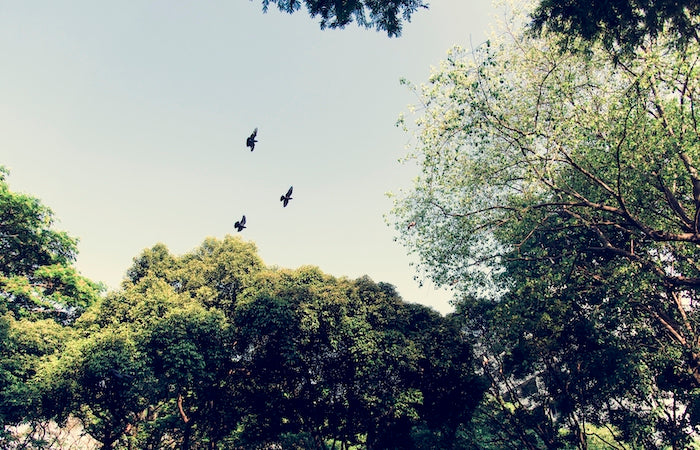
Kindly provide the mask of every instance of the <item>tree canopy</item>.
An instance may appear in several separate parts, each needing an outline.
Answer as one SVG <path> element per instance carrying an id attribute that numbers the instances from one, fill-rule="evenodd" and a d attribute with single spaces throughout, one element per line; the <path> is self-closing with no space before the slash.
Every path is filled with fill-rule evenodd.
<path id="1" fill-rule="evenodd" d="M 53 212 L 35 197 L 11 191 L 6 180 L 7 171 L 0 166 L 0 421 L 3 425 L 31 420 L 40 414 L 41 404 L 37 384 L 33 382 L 42 359 L 62 350 L 71 333 L 69 326 L 84 310 L 97 301 L 102 286 L 80 275 L 72 265 L 76 252 L 76 240 L 66 233 L 53 228 Z M 4 427 L 0 434 L 0 444 L 6 433 Z"/>
<path id="2" fill-rule="evenodd" d="M 22 410 L 5 419 L 4 424 L 31 423 L 34 431 L 23 437 L 24 445 L 39 440 L 51 421 L 61 424 L 76 420 L 83 431 L 105 448 L 268 448 L 276 444 L 288 448 L 324 448 L 357 445 L 367 448 L 449 447 L 465 440 L 470 418 L 486 387 L 475 371 L 471 344 L 454 318 L 445 318 L 426 307 L 404 303 L 390 284 L 376 283 L 365 276 L 356 280 L 332 277 L 311 266 L 292 270 L 267 267 L 261 262 L 254 245 L 228 235 L 222 240 L 207 237 L 201 245 L 182 256 L 172 255 L 164 244 L 157 244 L 135 257 L 120 289 L 102 296 L 71 323 L 62 343 L 48 346 L 34 359 L 31 374 L 24 379 L 32 396 L 18 397 L 12 405 L 27 399 Z M 24 326 L 23 345 L 38 345 L 29 327 Z M 6 360 L 13 364 L 24 355 L 13 347 Z"/>
<path id="3" fill-rule="evenodd" d="M 379 31 L 385 31 L 389 37 L 398 37 L 401 33 L 404 21 L 410 21 L 412 15 L 420 8 L 427 8 L 428 4 L 421 0 L 351 0 L 347 1 L 323 0 L 262 0 L 263 10 L 267 11 L 270 4 L 276 4 L 280 10 L 289 13 L 293 13 L 299 10 L 304 3 L 311 17 L 320 18 L 320 29 L 331 28 L 343 28 L 354 21 L 360 26 L 368 28 L 374 27 Z"/>
<path id="4" fill-rule="evenodd" d="M 561 52 L 557 33 L 537 37 L 525 32 L 523 16 L 513 18 L 499 36 L 471 52 L 455 47 L 426 84 L 415 88 L 421 102 L 416 126 L 417 144 L 407 159 L 417 161 L 422 170 L 411 191 L 395 198 L 394 223 L 403 243 L 419 257 L 420 267 L 438 283 L 454 288 L 468 328 L 481 337 L 486 372 L 493 376 L 493 404 L 512 405 L 521 392 L 515 388 L 504 398 L 503 387 L 516 380 L 537 382 L 536 394 L 528 395 L 517 415 L 502 407 L 513 427 L 506 433 L 528 446 L 586 442 L 586 424 L 619 426 L 616 438 L 643 443 L 647 439 L 681 443 L 698 423 L 693 411 L 700 382 L 698 318 L 696 293 L 700 283 L 699 251 L 700 235 L 700 142 L 695 103 L 700 87 L 696 62 L 700 54 L 699 41 L 689 41 L 683 49 L 669 44 L 676 36 L 669 30 L 621 60 L 601 43 L 590 45 L 587 52 Z M 685 406 L 671 413 L 666 398 Z M 641 404 L 654 404 L 659 415 L 649 413 Z"/>
<path id="5" fill-rule="evenodd" d="M 9 310 L 17 317 L 51 317 L 58 320 L 71 320 L 80 311 L 94 302 L 100 290 L 101 286 L 79 275 L 72 265 L 75 258 L 77 241 L 65 232 L 53 229 L 53 212 L 35 197 L 11 191 L 6 181 L 7 171 L 0 166 L 0 311 Z"/>
<path id="6" fill-rule="evenodd" d="M 661 35 L 675 43 L 682 46 L 691 41 L 697 42 L 700 38 L 700 4 L 693 0 L 596 0 L 592 1 L 572 0 L 541 0 L 532 15 L 532 28 L 535 32 L 550 31 L 558 33 L 562 43 L 578 36 L 587 41 L 597 41 L 603 43 L 606 48 L 628 52 L 642 45 L 646 45 Z"/>

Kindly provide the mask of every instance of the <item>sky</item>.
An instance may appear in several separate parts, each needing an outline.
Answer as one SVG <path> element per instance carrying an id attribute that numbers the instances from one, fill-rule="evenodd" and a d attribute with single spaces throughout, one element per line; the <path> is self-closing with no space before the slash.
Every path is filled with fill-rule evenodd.
<path id="1" fill-rule="evenodd" d="M 224 238 L 229 233 L 255 243 L 265 265 L 292 268 L 311 264 L 334 276 L 353 278 L 364 276 L 394 285 L 405 301 L 426 304 L 445 314 L 452 310 L 449 292 L 418 283 L 412 257 L 394 239 L 396 232 L 386 221 L 393 202 L 385 194 L 410 188 L 418 168 L 400 163 L 413 139 L 394 123 L 418 99 L 400 81 L 401 77 L 420 85 L 454 44 L 469 48 L 481 44 L 499 12 L 489 0 L 433 0 L 428 10 L 418 10 L 398 38 L 352 24 L 341 30 L 323 30 L 303 9 L 290 16 L 271 7 L 264 15 L 260 0 L 174 0 L 95 2 L 90 0 L 48 1 L 0 0 L 0 164 L 10 169 L 9 189 L 36 196 L 55 213 L 55 227 L 79 239 L 76 267 L 84 275 L 116 290 L 135 256 L 161 241 L 177 256 L 193 250 L 208 237 Z M 245 147 L 245 139 L 256 126 L 259 130 L 254 153 Z M 278 198 L 294 185 L 293 201 L 284 209 Z M 232 225 L 245 213 L 248 227 L 238 234 Z"/>

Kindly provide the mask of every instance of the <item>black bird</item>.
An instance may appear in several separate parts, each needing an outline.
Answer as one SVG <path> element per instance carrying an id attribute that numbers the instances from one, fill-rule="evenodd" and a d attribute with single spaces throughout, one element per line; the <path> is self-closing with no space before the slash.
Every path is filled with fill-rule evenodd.
<path id="1" fill-rule="evenodd" d="M 285 207 L 287 206 L 289 201 L 292 199 L 291 194 L 292 196 L 293 186 L 290 186 L 290 187 L 286 194 L 281 196 L 279 200 L 283 202 L 283 207 Z"/>
<path id="2" fill-rule="evenodd" d="M 258 128 L 256 127 L 252 133 L 246 140 L 246 146 L 250 148 L 251 152 L 254 150 L 255 144 L 257 141 L 255 138 L 257 134 Z"/>
<path id="3" fill-rule="evenodd" d="M 241 220 L 235 222 L 234 227 L 238 230 L 236 231 L 241 232 L 245 227 L 246 229 L 245 222 L 246 224 L 246 219 L 245 215 L 243 215 Z"/>

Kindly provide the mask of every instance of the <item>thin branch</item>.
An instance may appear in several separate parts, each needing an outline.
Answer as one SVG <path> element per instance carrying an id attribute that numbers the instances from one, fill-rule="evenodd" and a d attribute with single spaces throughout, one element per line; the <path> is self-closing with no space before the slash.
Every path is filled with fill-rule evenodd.
<path id="1" fill-rule="evenodd" d="M 685 210 L 674 195 L 665 184 L 660 174 L 652 172 L 652 175 L 655 175 L 659 184 L 658 188 L 663 192 L 667 202 L 677 217 L 681 219 L 681 227 L 687 232 L 694 232 L 693 228 L 694 224 L 692 219 L 687 214 Z"/>
<path id="2" fill-rule="evenodd" d="M 678 138 L 675 131 L 669 122 L 663 106 L 659 100 L 660 97 L 653 83 L 651 83 L 651 89 L 654 95 L 655 99 L 653 103 L 658 115 L 670 137 L 674 138 L 675 143 L 675 149 L 682 161 L 691 179 L 693 188 L 693 198 L 695 203 L 696 213 L 694 219 L 694 229 L 695 233 L 700 233 L 700 174 L 693 164 L 691 159 L 688 154 L 681 149 L 678 143 Z"/>
<path id="3" fill-rule="evenodd" d="M 660 313 L 651 309 L 648 305 L 646 308 L 649 313 L 662 324 L 662 325 L 677 342 L 683 346 L 687 346 L 687 340 L 672 326 L 670 318 L 666 317 Z"/>
<path id="4" fill-rule="evenodd" d="M 689 336 L 693 336 L 695 334 L 694 331 L 683 306 L 682 301 L 678 292 L 674 291 L 670 291 L 669 294 L 673 299 L 677 310 L 678 311 L 689 334 Z"/>
<path id="5" fill-rule="evenodd" d="M 179 412 L 184 423 L 187 424 L 190 420 L 190 419 L 187 415 L 184 410 L 183 403 L 183 398 L 182 394 L 178 394 L 177 404 Z"/>

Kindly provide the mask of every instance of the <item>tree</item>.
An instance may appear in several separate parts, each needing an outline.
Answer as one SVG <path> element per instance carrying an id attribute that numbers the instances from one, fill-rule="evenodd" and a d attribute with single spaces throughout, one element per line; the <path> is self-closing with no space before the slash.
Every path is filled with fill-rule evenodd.
<path id="1" fill-rule="evenodd" d="M 469 323 L 497 327 L 502 341 L 483 350 L 488 361 L 511 357 L 510 378 L 540 377 L 552 409 L 561 412 L 563 401 L 569 402 L 562 417 L 567 423 L 552 423 L 552 429 L 538 434 L 544 441 L 563 426 L 583 437 L 578 445 L 585 445 L 585 427 L 576 419 L 592 419 L 606 388 L 624 404 L 636 407 L 621 422 L 644 418 L 654 429 L 650 436 L 677 445 L 688 437 L 683 430 L 698 423 L 691 413 L 700 379 L 700 359 L 696 292 L 700 284 L 699 248 L 700 238 L 700 142 L 695 110 L 700 78 L 695 62 L 700 56 L 699 42 L 690 40 L 683 49 L 667 45 L 675 36 L 661 31 L 655 40 L 622 61 L 595 43 L 585 52 L 561 53 L 557 44 L 562 35 L 550 34 L 539 38 L 523 32 L 523 18 L 515 18 L 501 37 L 469 53 L 455 48 L 419 92 L 424 109 L 418 121 L 418 147 L 408 158 L 418 162 L 422 171 L 412 191 L 395 200 L 395 226 L 408 250 L 419 254 L 420 267 L 439 284 L 453 287 L 469 310 Z M 641 371 L 635 379 L 618 372 L 612 386 L 595 381 L 595 373 L 616 362 L 627 361 Z M 589 348 L 591 365 L 575 362 L 576 349 Z M 674 411 L 662 397 L 672 398 L 680 408 Z M 619 410 L 608 410 L 609 416 L 595 420 L 614 420 Z M 556 371 L 573 375 L 565 380 L 555 378 Z M 644 405 L 656 403 L 658 417 Z M 660 416 L 673 418 L 663 425 Z"/>
<path id="2" fill-rule="evenodd" d="M 418 384 L 424 400 L 417 410 L 422 420 L 412 431 L 414 442 L 423 444 L 417 448 L 465 448 L 474 441 L 467 434 L 472 417 L 488 386 L 487 379 L 477 374 L 475 368 L 473 341 L 463 330 L 463 322 L 459 315 L 452 314 L 445 317 L 421 305 L 407 304 L 403 309 L 404 332 L 421 347 L 421 357 L 418 363 L 419 380 Z"/>
<path id="3" fill-rule="evenodd" d="M 349 283 L 329 276 L 314 267 L 303 267 L 294 271 L 284 270 L 267 270 L 260 273 L 252 286 L 246 290 L 234 317 L 238 332 L 237 344 L 241 357 L 243 380 L 240 401 L 245 407 L 244 427 L 238 439 L 245 446 L 284 441 L 291 446 L 310 442 L 313 447 L 323 448 L 325 440 L 356 445 L 363 428 L 354 415 L 353 401 L 347 397 L 357 390 L 357 395 L 368 389 L 366 382 L 355 385 L 358 369 L 354 357 L 360 350 L 353 351 L 359 338 L 350 330 L 362 325 L 367 332 L 362 335 L 369 338 L 370 332 L 362 306 L 348 297 Z"/>
<path id="4" fill-rule="evenodd" d="M 166 282 L 149 277 L 123 291 L 112 292 L 88 309 L 74 324 L 74 338 L 68 341 L 64 350 L 43 362 L 38 370 L 38 378 L 42 383 L 43 415 L 62 423 L 71 415 L 82 423 L 83 429 L 106 448 L 112 448 L 126 441 L 135 439 L 139 428 L 164 397 L 164 389 L 154 375 L 154 366 L 146 345 L 150 330 L 173 310 L 184 307 L 189 299 L 185 296 L 178 296 Z"/>
<path id="5" fill-rule="evenodd" d="M 339 443 L 343 446 L 363 444 L 368 448 L 414 448 L 419 440 L 428 448 L 447 447 L 456 441 L 456 428 L 468 420 L 484 389 L 474 372 L 471 344 L 464 339 L 460 329 L 426 307 L 404 303 L 389 284 L 372 282 L 367 276 L 352 281 L 333 278 L 312 267 L 304 267 L 294 271 L 275 270 L 261 273 L 257 281 L 244 295 L 234 320 L 240 331 L 238 339 L 243 373 L 248 373 L 239 403 L 245 405 L 246 415 L 238 444 L 248 446 L 284 442 L 289 446 L 324 448 L 326 442 Z"/>
<path id="6" fill-rule="evenodd" d="M 62 350 L 71 333 L 69 326 L 85 309 L 98 300 L 102 286 L 80 275 L 72 265 L 76 255 L 76 240 L 66 233 L 53 229 L 53 212 L 36 198 L 11 191 L 6 180 L 7 170 L 0 166 L 0 424 L 4 427 L 0 437 L 1 443 L 7 426 L 41 419 L 40 393 L 35 375 L 41 361 Z"/>
<path id="7" fill-rule="evenodd" d="M 45 408 L 55 414 L 61 423 L 71 414 L 80 420 L 85 431 L 102 444 L 104 449 L 112 449 L 136 424 L 135 417 L 149 405 L 148 391 L 152 383 L 148 362 L 128 331 L 123 328 L 119 330 L 110 330 L 73 341 L 68 349 L 60 357 L 47 364 L 41 374 L 46 381 Z"/>
<path id="8" fill-rule="evenodd" d="M 22 424 L 34 425 L 44 421 L 41 397 L 41 387 L 36 377 L 41 361 L 65 348 L 65 342 L 71 338 L 70 330 L 50 319 L 32 321 L 25 319 L 16 320 L 12 314 L 0 315 L 0 422 L 3 426 L 3 430 L 0 434 L 0 446 L 11 447 L 10 443 L 18 437 L 9 433 L 6 427 Z"/>
<path id="9" fill-rule="evenodd" d="M 137 283 L 148 276 L 152 276 L 161 279 L 169 281 L 171 284 L 175 284 L 172 273 L 177 267 L 176 259 L 169 251 L 167 247 L 162 243 L 158 243 L 149 249 L 144 249 L 142 253 L 133 259 L 133 265 L 127 270 L 125 279 L 122 285 L 126 288 Z"/>
<path id="10" fill-rule="evenodd" d="M 598 41 L 603 43 L 606 48 L 631 52 L 638 47 L 647 45 L 650 40 L 656 40 L 658 36 L 671 33 L 674 44 L 682 46 L 691 41 L 700 41 L 700 4 L 692 0 L 598 0 L 594 1 L 564 0 L 541 0 L 532 16 L 532 28 L 534 32 L 550 31 L 557 33 L 563 44 L 574 38 L 581 38 L 587 41 Z"/>
<path id="11" fill-rule="evenodd" d="M 111 293 L 83 314 L 75 324 L 75 338 L 69 341 L 61 354 L 48 360 L 40 367 L 39 378 L 43 380 L 44 416 L 63 422 L 69 415 L 79 419 L 86 431 L 106 448 L 125 446 L 132 448 L 161 448 L 176 444 L 187 449 L 196 440 L 214 442 L 229 433 L 237 421 L 226 400 L 227 380 L 234 356 L 229 328 L 221 311 L 206 308 L 185 294 L 179 294 L 165 281 L 150 274 L 120 291 Z"/>
<path id="12" fill-rule="evenodd" d="M 409 21 L 413 13 L 419 8 L 427 8 L 427 4 L 422 0 L 351 0 L 342 2 L 331 0 L 303 0 L 309 13 L 313 17 L 320 17 L 320 29 L 331 28 L 343 28 L 354 21 L 359 25 L 367 28 L 374 27 L 379 31 L 386 31 L 389 37 L 396 37 L 400 35 L 404 21 Z M 292 13 L 297 11 L 301 8 L 302 0 L 262 0 L 263 10 L 267 11 L 270 3 L 276 4 L 281 11 Z"/>
<path id="13" fill-rule="evenodd" d="M 120 289 L 97 300 L 72 325 L 57 353 L 43 353 L 32 379 L 32 415 L 63 424 L 70 417 L 79 419 L 84 431 L 106 448 L 253 448 L 282 445 L 286 448 L 330 448 L 363 445 L 369 448 L 426 448 L 458 446 L 461 432 L 485 389 L 474 370 L 472 347 L 454 319 L 446 320 L 429 308 L 404 303 L 391 285 L 364 278 L 352 280 L 334 278 L 311 266 L 292 270 L 264 267 L 253 245 L 227 235 L 223 240 L 207 238 L 201 246 L 182 256 L 173 256 L 163 244 L 157 244 L 136 257 Z M 27 334 L 30 348 L 41 337 Z M 5 356 L 0 348 L 0 377 Z M 0 339 L 5 335 L 4 322 L 0 322 Z M 42 336 L 59 340 L 47 331 Z"/>
<path id="14" fill-rule="evenodd" d="M 154 375 L 158 380 L 166 400 L 177 406 L 177 416 L 180 420 L 167 432 L 181 436 L 181 449 L 188 449 L 194 442 L 201 441 L 217 442 L 228 435 L 238 418 L 236 405 L 231 405 L 228 398 L 231 387 L 228 381 L 235 367 L 232 334 L 222 312 L 215 309 L 208 310 L 193 302 L 185 307 L 172 310 L 150 328 L 143 342 L 144 349 L 152 362 Z"/>
<path id="15" fill-rule="evenodd" d="M 251 284 L 257 274 L 264 266 L 254 243 L 250 242 L 244 242 L 239 238 L 228 235 L 222 240 L 208 238 L 197 248 L 179 258 L 169 279 L 177 292 L 186 293 L 208 307 L 216 307 L 230 317 L 234 312 L 239 296 L 247 286 Z"/>
<path id="16" fill-rule="evenodd" d="M 11 191 L 5 179 L 8 172 L 0 166 L 0 308 L 9 310 L 17 317 L 41 318 L 50 317 L 60 321 L 72 321 L 85 308 L 96 301 L 102 286 L 79 275 L 72 265 L 75 258 L 77 241 L 66 233 L 52 229 L 53 212 L 36 198 Z"/>

